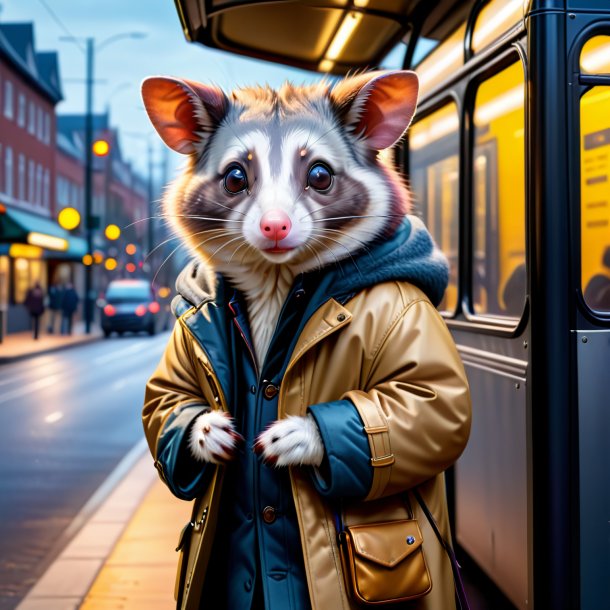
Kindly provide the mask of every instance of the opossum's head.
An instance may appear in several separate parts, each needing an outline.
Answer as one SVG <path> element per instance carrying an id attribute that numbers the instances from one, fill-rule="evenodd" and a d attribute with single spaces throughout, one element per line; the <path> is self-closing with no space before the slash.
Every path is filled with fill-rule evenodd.
<path id="1" fill-rule="evenodd" d="M 409 208 L 408 193 L 395 169 L 380 160 L 377 152 L 395 144 L 406 131 L 415 110 L 418 88 L 417 76 L 410 71 L 371 72 L 344 79 L 332 87 L 328 82 L 298 87 L 286 83 L 278 91 L 268 88 L 240 88 L 227 95 L 217 87 L 167 77 L 150 77 L 142 85 L 143 100 L 152 123 L 168 146 L 188 156 L 187 168 L 164 196 L 164 213 L 194 251 L 222 267 L 266 261 L 293 266 L 301 271 L 322 266 L 349 256 L 382 235 L 391 233 Z"/>

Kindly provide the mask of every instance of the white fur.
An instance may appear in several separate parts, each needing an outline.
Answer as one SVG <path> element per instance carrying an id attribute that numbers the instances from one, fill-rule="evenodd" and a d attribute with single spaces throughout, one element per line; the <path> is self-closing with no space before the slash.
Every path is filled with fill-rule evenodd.
<path id="1" fill-rule="evenodd" d="M 304 417 L 292 416 L 274 423 L 256 439 L 262 448 L 262 459 L 274 461 L 276 467 L 296 465 L 305 465 L 320 466 L 324 456 L 324 445 L 317 426 L 312 416 L 308 415 Z"/>
<path id="2" fill-rule="evenodd" d="M 226 462 L 232 458 L 237 445 L 239 436 L 237 436 L 230 416 L 220 411 L 213 410 L 200 415 L 195 421 L 189 437 L 189 448 L 193 456 L 200 461 L 218 464 Z"/>

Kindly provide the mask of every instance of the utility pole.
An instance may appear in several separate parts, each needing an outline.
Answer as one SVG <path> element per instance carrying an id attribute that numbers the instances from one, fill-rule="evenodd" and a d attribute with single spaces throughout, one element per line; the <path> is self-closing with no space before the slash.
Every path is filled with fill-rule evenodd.
<path id="1" fill-rule="evenodd" d="M 148 231 L 148 244 L 147 253 L 149 256 L 154 247 L 154 201 L 153 203 L 154 195 L 153 170 L 153 147 L 149 137 L 148 146 L 148 212 L 149 216 Z M 152 267 L 152 260 L 148 262 Z"/>
<path id="2" fill-rule="evenodd" d="M 88 254 L 93 256 L 93 220 L 92 215 L 93 181 L 92 170 L 93 154 L 92 150 L 93 138 L 93 104 L 94 38 L 86 38 L 86 102 L 85 125 L 85 228 Z M 85 296 L 84 300 L 85 330 L 86 334 L 90 334 L 93 315 L 92 284 L 93 264 L 85 265 Z"/>

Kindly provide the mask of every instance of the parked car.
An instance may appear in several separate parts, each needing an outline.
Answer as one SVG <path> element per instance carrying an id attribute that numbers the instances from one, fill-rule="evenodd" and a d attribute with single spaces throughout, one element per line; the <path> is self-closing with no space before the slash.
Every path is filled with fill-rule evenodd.
<path id="1" fill-rule="evenodd" d="M 145 280 L 120 279 L 110 282 L 106 291 L 101 318 L 101 324 L 105 337 L 109 337 L 114 330 L 120 335 L 127 331 L 137 332 L 144 331 L 151 335 L 155 334 L 158 324 L 157 320 L 160 310 L 160 305 L 155 299 L 154 293 L 149 282 Z"/>

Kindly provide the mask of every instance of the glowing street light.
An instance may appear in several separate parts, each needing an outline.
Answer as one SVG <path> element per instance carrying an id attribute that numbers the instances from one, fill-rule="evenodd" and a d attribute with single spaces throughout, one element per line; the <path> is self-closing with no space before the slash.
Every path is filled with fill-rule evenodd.
<path id="1" fill-rule="evenodd" d="M 71 207 L 66 207 L 59 212 L 58 217 L 58 222 L 61 227 L 66 230 L 74 230 L 79 226 L 81 219 L 80 213 L 75 208 Z"/>
<path id="2" fill-rule="evenodd" d="M 91 254 L 86 254 L 82 257 L 82 261 L 85 266 L 91 266 L 93 263 L 93 258 Z"/>
<path id="3" fill-rule="evenodd" d="M 137 249 L 135 244 L 130 243 L 129 245 L 128 243 L 125 249 L 125 250 L 128 255 L 133 255 L 136 253 Z"/>
<path id="4" fill-rule="evenodd" d="M 116 240 L 120 237 L 121 233 L 121 232 L 120 228 L 116 225 L 115 224 L 111 224 L 106 227 L 105 231 L 105 235 L 107 239 L 112 241 Z"/>
<path id="5" fill-rule="evenodd" d="M 92 146 L 92 150 L 95 155 L 99 157 L 104 157 L 108 155 L 110 151 L 110 144 L 105 140 L 101 139 L 93 142 Z"/>
<path id="6" fill-rule="evenodd" d="M 105 267 L 108 271 L 112 271 L 116 269 L 117 265 L 117 263 L 116 259 L 112 258 L 107 258 L 105 262 Z"/>

